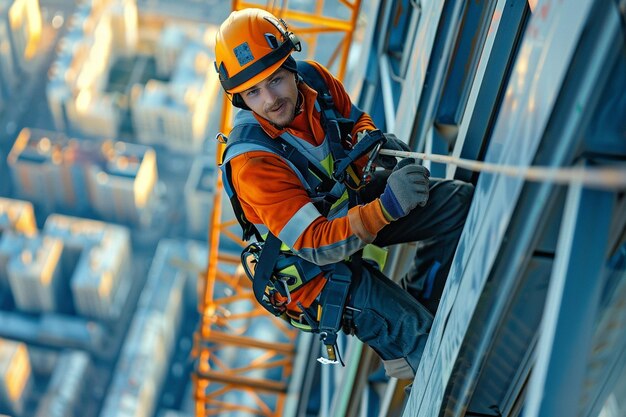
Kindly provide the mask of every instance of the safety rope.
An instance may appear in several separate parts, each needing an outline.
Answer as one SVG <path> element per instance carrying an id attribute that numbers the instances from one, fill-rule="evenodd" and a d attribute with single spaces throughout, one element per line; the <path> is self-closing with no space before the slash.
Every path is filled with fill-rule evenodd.
<path id="1" fill-rule="evenodd" d="M 407 158 L 413 158 L 451 165 L 477 172 L 486 172 L 524 178 L 531 181 L 556 183 L 561 184 L 579 184 L 591 188 L 611 190 L 626 190 L 626 166 L 616 167 L 569 167 L 565 168 L 561 167 L 556 168 L 535 166 L 519 166 L 503 165 L 465 159 L 444 155 L 381 149 L 379 154 Z"/>

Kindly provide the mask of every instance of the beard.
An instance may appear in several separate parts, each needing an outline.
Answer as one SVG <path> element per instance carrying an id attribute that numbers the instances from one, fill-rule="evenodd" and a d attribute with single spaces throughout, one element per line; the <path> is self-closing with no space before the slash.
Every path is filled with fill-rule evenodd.
<path id="1" fill-rule="evenodd" d="M 296 114 L 296 106 L 292 101 L 287 98 L 277 99 L 272 105 L 267 107 L 264 111 L 266 119 L 272 123 L 277 128 L 281 130 L 293 122 Z"/>

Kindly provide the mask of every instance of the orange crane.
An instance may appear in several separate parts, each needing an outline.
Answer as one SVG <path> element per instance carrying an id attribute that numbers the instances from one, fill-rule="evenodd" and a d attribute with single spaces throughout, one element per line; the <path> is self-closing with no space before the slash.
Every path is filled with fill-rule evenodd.
<path id="1" fill-rule="evenodd" d="M 295 345 L 297 332 L 282 320 L 272 317 L 255 301 L 251 288 L 251 284 L 239 266 L 240 257 L 219 253 L 220 236 L 225 236 L 244 245 L 231 228 L 238 226 L 235 220 L 223 222 L 221 213 L 223 182 L 218 174 L 208 237 L 209 249 L 207 272 L 199 275 L 199 306 L 200 320 L 194 336 L 193 356 L 195 361 L 195 368 L 192 376 L 197 417 L 213 416 L 228 411 L 245 411 L 268 417 L 284 415 L 287 393 L 296 353 Z M 335 5 L 346 8 L 348 19 L 342 19 L 324 15 L 325 0 L 318 0 L 309 11 L 289 9 L 287 0 L 266 2 L 265 9 L 285 20 L 306 45 L 307 59 L 314 59 L 320 34 L 339 35 L 339 40 L 328 61 L 322 63 L 333 70 L 341 81 L 345 75 L 349 52 L 357 25 L 361 0 L 337 0 Z M 249 335 L 250 327 L 256 320 L 272 320 L 271 324 L 279 328 L 284 340 L 270 341 Z M 223 97 L 220 132 L 228 132 L 231 127 L 233 111 L 228 99 Z M 236 357 L 249 359 L 245 366 L 232 366 L 222 355 L 226 350 Z M 256 3 L 233 0 L 231 9 L 238 10 L 248 7 L 264 7 Z M 225 296 L 216 296 L 215 289 L 217 284 L 227 289 Z M 224 144 L 219 142 L 216 163 L 220 162 Z M 273 378 L 263 376 L 271 372 Z M 247 307 L 240 312 L 242 304 Z"/>

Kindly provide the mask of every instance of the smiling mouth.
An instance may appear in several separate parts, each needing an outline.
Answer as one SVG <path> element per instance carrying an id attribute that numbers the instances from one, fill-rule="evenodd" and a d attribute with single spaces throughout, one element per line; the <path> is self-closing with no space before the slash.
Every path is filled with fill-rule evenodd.
<path id="1" fill-rule="evenodd" d="M 284 103 L 282 103 L 277 106 L 269 110 L 269 113 L 273 113 L 280 112 L 284 107 Z"/>

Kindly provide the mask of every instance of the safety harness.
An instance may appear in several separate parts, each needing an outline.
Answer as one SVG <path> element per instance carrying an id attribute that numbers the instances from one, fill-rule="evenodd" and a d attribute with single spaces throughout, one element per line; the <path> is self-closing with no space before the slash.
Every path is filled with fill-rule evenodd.
<path id="1" fill-rule="evenodd" d="M 336 108 L 325 81 L 311 64 L 300 60 L 298 64 L 298 72 L 302 79 L 318 93 L 316 108 L 320 111 L 322 127 L 326 133 L 334 168 L 330 174 L 320 167 L 320 161 L 311 160 L 311 156 L 300 151 L 283 136 L 272 140 L 248 111 L 238 116 L 242 117 L 233 129 L 228 139 L 221 166 L 224 176 L 224 187 L 230 199 L 235 215 L 243 230 L 243 239 L 247 241 L 254 237 L 256 241 L 247 246 L 241 254 L 241 260 L 247 275 L 252 281 L 255 298 L 268 312 L 285 319 L 297 328 L 319 334 L 328 354 L 328 362 L 342 361 L 336 348 L 337 333 L 341 328 L 351 277 L 362 269 L 351 265 L 361 262 L 362 250 L 352 256 L 350 260 L 322 266 L 316 265 L 297 256 L 271 232 L 263 233 L 246 218 L 233 186 L 229 161 L 235 156 L 253 150 L 265 150 L 281 156 L 294 170 L 307 190 L 314 204 L 322 215 L 331 218 L 333 214 L 346 204 L 350 207 L 358 204 L 358 195 L 356 191 L 361 181 L 357 176 L 353 164 L 356 160 L 376 149 L 386 140 L 380 130 L 368 134 L 349 150 L 344 147 L 344 142 L 349 147 L 349 136 L 355 121 L 363 114 L 354 104 L 349 119 L 344 118 Z M 298 303 L 299 312 L 288 311 L 286 306 L 291 302 L 291 294 L 321 274 L 328 280 L 318 298 L 308 309 Z M 382 249 L 367 245 L 365 251 L 374 253 L 373 258 L 381 258 Z"/>

